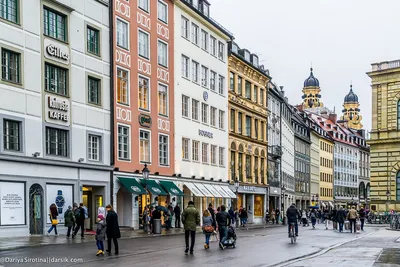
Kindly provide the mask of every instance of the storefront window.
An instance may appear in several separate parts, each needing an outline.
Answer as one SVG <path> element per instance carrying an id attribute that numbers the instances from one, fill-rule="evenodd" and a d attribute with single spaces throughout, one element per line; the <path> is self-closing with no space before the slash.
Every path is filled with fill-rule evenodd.
<path id="1" fill-rule="evenodd" d="M 263 217 L 264 198 L 264 196 L 262 195 L 255 195 L 254 200 L 254 216 L 259 217 Z"/>

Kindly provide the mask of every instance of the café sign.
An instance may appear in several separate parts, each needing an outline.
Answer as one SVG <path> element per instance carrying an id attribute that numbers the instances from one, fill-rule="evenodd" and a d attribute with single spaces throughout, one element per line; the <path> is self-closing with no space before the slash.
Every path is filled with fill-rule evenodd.
<path id="1" fill-rule="evenodd" d="M 199 130 L 199 135 L 202 136 L 207 137 L 212 139 L 213 137 L 213 133 L 202 130 Z"/>
<path id="2" fill-rule="evenodd" d="M 44 54 L 46 58 L 65 64 L 69 64 L 70 56 L 68 47 L 60 43 L 53 41 L 49 39 L 44 39 Z"/>
<path id="3" fill-rule="evenodd" d="M 139 124 L 144 127 L 150 128 L 151 126 L 152 121 L 150 116 L 144 114 L 140 114 L 138 120 L 139 118 Z"/>
<path id="4" fill-rule="evenodd" d="M 70 103 L 69 99 L 56 96 L 48 95 L 46 95 L 46 106 L 45 110 L 46 114 L 45 118 L 46 122 L 60 124 L 60 125 L 69 126 L 70 124 Z"/>

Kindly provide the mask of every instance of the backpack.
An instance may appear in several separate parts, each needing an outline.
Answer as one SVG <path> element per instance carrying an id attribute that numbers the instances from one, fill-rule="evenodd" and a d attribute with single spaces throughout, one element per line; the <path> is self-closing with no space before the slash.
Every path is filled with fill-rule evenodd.
<path id="1" fill-rule="evenodd" d="M 312 218 L 316 218 L 316 216 L 314 212 L 311 212 L 310 217 Z"/>
<path id="2" fill-rule="evenodd" d="M 88 210 L 86 206 L 83 206 L 84 211 L 84 215 L 85 219 L 88 219 Z"/>
<path id="3" fill-rule="evenodd" d="M 74 215 L 76 219 L 76 220 L 80 219 L 80 214 L 81 216 L 80 211 L 80 210 L 79 208 L 75 209 L 74 214 Z"/>

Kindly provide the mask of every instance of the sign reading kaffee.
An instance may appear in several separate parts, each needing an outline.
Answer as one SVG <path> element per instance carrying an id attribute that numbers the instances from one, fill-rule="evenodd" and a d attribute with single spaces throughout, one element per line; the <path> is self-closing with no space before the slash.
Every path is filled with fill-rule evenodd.
<path id="1" fill-rule="evenodd" d="M 45 108 L 46 116 L 46 122 L 60 124 L 60 125 L 69 126 L 70 124 L 70 101 L 66 98 L 62 98 L 57 96 L 47 95 L 46 96 L 46 110 Z"/>
<path id="2" fill-rule="evenodd" d="M 46 58 L 65 64 L 69 64 L 70 55 L 69 50 L 67 46 L 52 40 L 48 39 L 44 39 L 44 54 Z"/>

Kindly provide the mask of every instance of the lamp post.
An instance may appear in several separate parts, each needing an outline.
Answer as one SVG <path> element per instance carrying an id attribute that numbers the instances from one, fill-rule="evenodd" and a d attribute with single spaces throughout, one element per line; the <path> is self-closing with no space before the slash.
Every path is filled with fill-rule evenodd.
<path id="1" fill-rule="evenodd" d="M 238 178 L 237 177 L 234 184 L 236 196 L 237 199 L 236 204 L 236 210 L 238 210 L 238 191 L 240 184 Z"/>
<path id="2" fill-rule="evenodd" d="M 144 181 L 144 186 L 146 190 L 147 184 L 147 179 L 148 181 L 150 171 L 149 170 L 147 167 L 147 164 L 145 164 L 143 170 L 142 169 L 142 174 Z"/>
<path id="3" fill-rule="evenodd" d="M 285 225 L 285 212 L 284 201 L 285 193 L 286 189 L 284 185 L 283 185 L 281 189 L 281 210 L 282 218 L 283 218 L 282 220 L 282 224 Z"/>
<path id="4" fill-rule="evenodd" d="M 389 212 L 389 207 L 390 203 L 389 196 L 390 198 L 390 193 L 389 189 L 387 189 L 386 194 L 387 198 L 386 205 L 387 206 L 386 211 Z"/>

